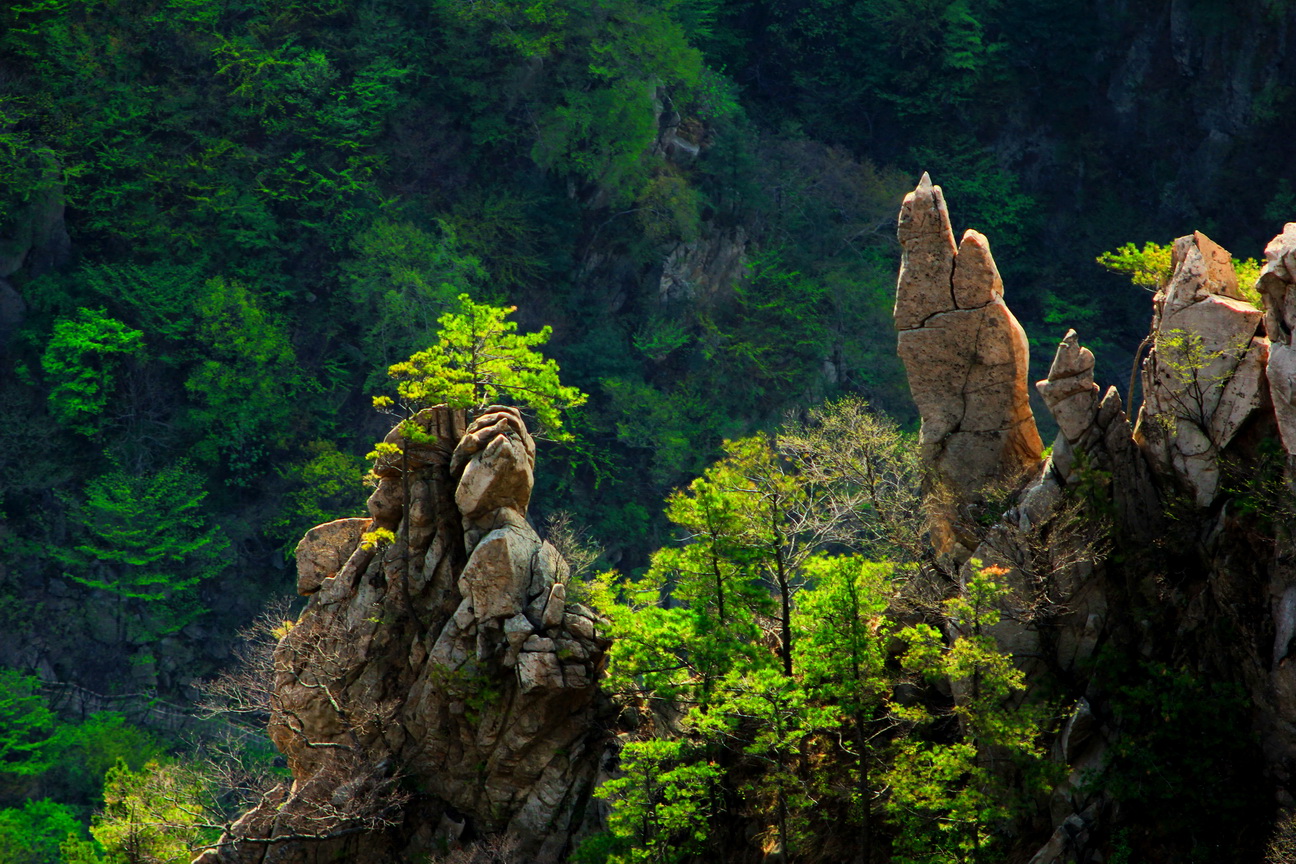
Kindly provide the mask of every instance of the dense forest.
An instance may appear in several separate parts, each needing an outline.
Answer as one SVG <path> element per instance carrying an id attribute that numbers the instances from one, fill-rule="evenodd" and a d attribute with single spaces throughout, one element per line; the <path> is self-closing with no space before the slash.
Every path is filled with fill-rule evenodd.
<path id="1" fill-rule="evenodd" d="M 1290 153 L 1296 8 L 1283 0 L 1010 0 L 17 0 L 0 8 L 0 862 L 184 861 L 215 829 L 191 824 L 138 849 L 125 825 L 153 782 L 207 789 L 193 766 L 232 750 L 251 776 L 285 772 L 267 739 L 212 709 L 210 682 L 283 636 L 299 611 L 293 549 L 311 526 L 364 513 L 397 402 L 412 413 L 432 401 L 408 390 L 409 359 L 445 338 L 471 309 L 502 310 L 562 372 L 563 420 L 540 410 L 532 521 L 572 564 L 571 591 L 617 634 L 604 689 L 673 708 L 651 721 L 674 733 L 633 742 L 603 797 L 622 801 L 575 854 L 587 861 L 680 861 L 745 837 L 754 811 L 773 814 L 761 837 L 769 860 L 1020 861 L 1033 838 L 1002 827 L 1037 824 L 1053 777 L 1044 752 L 1075 682 L 1022 711 L 1006 711 L 1026 684 L 990 639 L 1003 574 L 986 562 L 957 594 L 894 605 L 925 560 L 915 410 L 895 347 L 896 210 L 925 170 L 943 186 L 956 225 L 991 237 L 1010 304 L 1030 335 L 1031 380 L 1045 377 L 1058 339 L 1073 326 L 1124 396 L 1174 238 L 1199 229 L 1248 260 L 1296 214 Z M 1128 680 L 1111 710 L 1130 719 L 1110 789 L 1132 824 L 1171 805 L 1175 816 L 1104 839 L 1105 860 L 1258 860 L 1278 813 L 1243 782 L 1260 757 L 1238 726 L 1238 682 L 1195 678 L 1163 656 L 1105 656 L 1105 692 Z M 764 490 L 798 513 L 823 494 L 857 517 L 761 535 L 737 488 Z M 860 505 L 858 483 L 833 486 L 834 459 L 866 439 L 902 494 Z M 894 695 L 972 669 L 986 695 L 957 705 Z M 967 639 L 945 637 L 919 610 L 971 623 Z M 688 576 L 709 561 L 733 567 L 722 590 Z M 977 761 L 991 747 L 1016 767 L 1007 775 Z M 679 609 L 708 610 L 690 636 Z M 853 609 L 839 630 L 807 623 Z M 1197 761 L 1159 762 L 1191 743 Z M 214 808 L 243 805 L 228 783 Z M 1045 441 L 1058 431 L 1037 399 Z M 1170 731 L 1138 717 L 1176 718 Z"/>

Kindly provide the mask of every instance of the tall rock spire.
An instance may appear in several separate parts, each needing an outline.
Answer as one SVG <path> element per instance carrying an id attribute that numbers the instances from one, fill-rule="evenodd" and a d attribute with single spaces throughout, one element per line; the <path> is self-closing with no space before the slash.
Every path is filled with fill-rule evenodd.
<path id="1" fill-rule="evenodd" d="M 898 236 L 903 251 L 895 308 L 899 355 L 906 366 L 911 392 L 922 416 L 921 443 L 925 460 L 957 498 L 973 497 L 992 483 L 1035 468 L 1043 449 L 1030 408 L 1027 386 L 1028 348 L 1026 333 L 1003 301 L 1003 286 L 986 237 L 970 229 L 956 248 L 942 189 L 925 174 L 916 189 L 905 198 L 899 215 Z"/>

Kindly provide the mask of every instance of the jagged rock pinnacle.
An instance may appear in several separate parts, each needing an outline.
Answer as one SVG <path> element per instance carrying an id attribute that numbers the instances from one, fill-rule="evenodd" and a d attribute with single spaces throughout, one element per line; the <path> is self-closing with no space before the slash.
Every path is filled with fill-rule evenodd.
<path id="1" fill-rule="evenodd" d="M 1003 285 L 985 237 L 970 229 L 956 248 L 943 193 L 925 173 L 918 187 L 904 199 L 898 222 L 898 235 L 903 252 L 895 309 L 899 353 L 907 369 L 911 392 L 922 416 L 921 438 L 924 458 L 958 497 L 974 496 L 990 483 L 1017 475 L 1038 465 L 1042 446 L 1030 408 L 1027 389 L 1028 345 L 1024 331 L 1002 300 Z"/>

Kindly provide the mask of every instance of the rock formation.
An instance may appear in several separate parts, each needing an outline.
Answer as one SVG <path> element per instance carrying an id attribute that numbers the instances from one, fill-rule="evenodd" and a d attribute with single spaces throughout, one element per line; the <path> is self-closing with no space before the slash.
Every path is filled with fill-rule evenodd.
<path id="1" fill-rule="evenodd" d="M 1206 507 L 1214 500 L 1220 480 L 1220 455 L 1249 418 L 1267 399 L 1261 385 L 1268 356 L 1268 340 L 1258 330 L 1263 313 L 1241 295 L 1229 253 L 1199 232 L 1176 240 L 1173 255 L 1174 272 L 1167 286 L 1154 297 L 1152 348 L 1142 370 L 1145 401 L 1136 430 L 1151 458 L 1167 466 L 1184 482 L 1200 507 Z"/>
<path id="2" fill-rule="evenodd" d="M 1265 327 L 1270 344 L 1266 375 L 1283 446 L 1288 456 L 1296 456 L 1296 344 L 1293 340 L 1296 333 L 1296 223 L 1287 223 L 1282 234 L 1274 238 L 1265 249 L 1266 262 L 1257 284 L 1265 305 Z"/>
<path id="3" fill-rule="evenodd" d="M 1296 222 L 1270 243 L 1258 287 L 1264 309 L 1257 308 L 1240 288 L 1229 253 L 1198 232 L 1175 241 L 1172 276 L 1155 297 L 1150 352 L 1142 366 L 1143 402 L 1132 427 L 1116 388 L 1097 386 L 1094 357 L 1073 329 L 1064 334 L 1046 379 L 1035 385 L 1060 429 L 1051 455 L 994 525 L 977 530 L 971 558 L 1004 565 L 1015 592 L 994 635 L 1044 690 L 1062 685 L 1076 704 L 1054 745 L 1054 758 L 1070 771 L 1050 801 L 1051 820 L 1031 864 L 1102 861 L 1121 807 L 1093 784 L 1130 720 L 1110 708 L 1111 691 L 1094 659 L 1104 644 L 1128 656 L 1189 670 L 1204 680 L 1233 682 L 1248 694 L 1248 722 L 1260 738 L 1255 757 L 1281 801 L 1296 774 L 1296 662 L 1296 551 L 1289 536 L 1296 521 L 1296 474 Z M 945 325 L 949 317 L 999 301 L 1001 289 L 982 237 L 970 232 L 956 251 L 940 191 L 926 177 L 902 208 L 899 232 L 904 251 L 895 311 L 901 350 L 923 421 L 923 450 L 928 463 L 959 495 L 945 512 L 968 500 L 976 488 L 1030 468 L 1029 447 L 1007 445 L 1025 407 L 1002 373 L 987 405 L 968 397 L 983 392 L 972 383 L 998 366 L 983 351 L 982 327 Z M 998 438 L 976 437 L 980 450 L 958 443 L 973 404 L 1003 419 Z M 1267 455 L 1278 440 L 1286 454 L 1276 467 Z"/>
<path id="4" fill-rule="evenodd" d="M 1003 301 L 1003 285 L 985 237 L 970 229 L 956 248 L 943 193 L 925 173 L 917 188 L 904 199 L 897 226 L 902 256 L 894 311 L 899 353 L 907 371 L 912 395 L 922 417 L 921 445 L 926 460 L 956 497 L 974 496 L 989 484 L 1036 468 L 1043 449 L 1030 408 L 1027 389 L 1028 345 L 1024 331 Z"/>
<path id="5" fill-rule="evenodd" d="M 339 520 L 310 530 L 298 548 L 299 590 L 311 596 L 305 612 L 276 650 L 271 738 L 288 759 L 294 782 L 240 819 L 226 844 L 203 854 L 202 862 L 330 861 L 359 855 L 365 860 L 414 860 L 465 836 L 507 832 L 527 861 L 556 862 L 578 828 L 606 739 L 600 731 L 596 678 L 607 643 L 591 610 L 566 601 L 566 564 L 553 546 L 541 541 L 526 520 L 535 460 L 535 446 L 516 409 L 496 407 L 465 425 L 463 412 L 429 408 L 386 437 L 400 452 L 382 456 L 374 468 L 380 483 L 368 502 L 371 518 Z"/>

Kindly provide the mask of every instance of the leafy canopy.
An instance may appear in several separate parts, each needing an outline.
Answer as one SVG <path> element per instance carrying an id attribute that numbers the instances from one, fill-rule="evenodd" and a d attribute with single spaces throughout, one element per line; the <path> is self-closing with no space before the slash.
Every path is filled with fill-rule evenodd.
<path id="1" fill-rule="evenodd" d="M 61 319 L 55 323 L 51 339 L 41 358 L 41 365 L 50 383 L 49 404 L 52 414 L 67 428 L 89 436 L 96 434 L 103 425 L 102 416 L 114 386 L 115 370 L 122 357 L 137 354 L 143 346 L 141 333 L 106 315 L 103 310 L 80 308 L 74 317 Z"/>
<path id="2" fill-rule="evenodd" d="M 541 355 L 535 348 L 546 343 L 553 332 L 549 325 L 536 333 L 518 334 L 516 322 L 505 320 L 517 307 L 497 307 L 474 302 L 466 293 L 458 297 L 460 311 L 446 313 L 437 320 L 441 328 L 436 344 L 389 368 L 388 375 L 398 381 L 397 390 L 405 406 L 419 408 L 444 403 L 451 407 L 477 411 L 504 399 L 532 408 L 545 429 L 556 438 L 562 439 L 560 411 L 583 404 L 588 397 L 577 389 L 560 384 L 558 363 Z M 376 397 L 375 407 L 385 407 L 393 404 L 389 397 Z"/>

